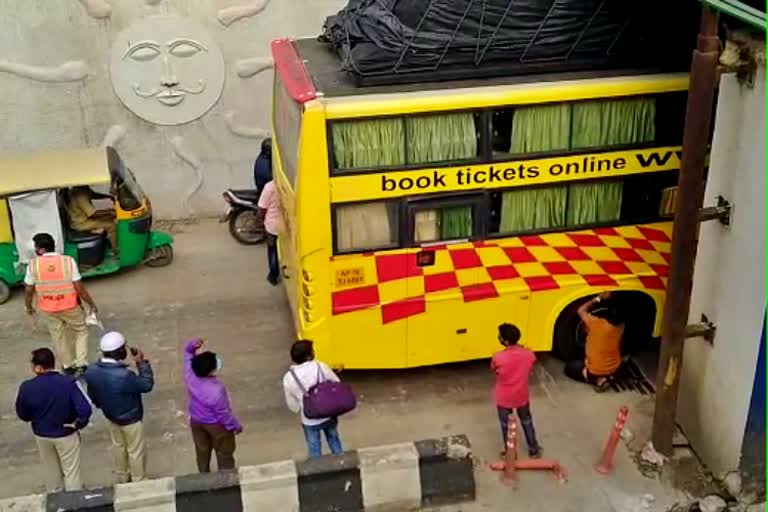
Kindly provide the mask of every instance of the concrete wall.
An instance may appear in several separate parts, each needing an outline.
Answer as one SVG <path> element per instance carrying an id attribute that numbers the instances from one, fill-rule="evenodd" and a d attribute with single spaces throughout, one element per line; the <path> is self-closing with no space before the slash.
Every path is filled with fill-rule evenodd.
<path id="1" fill-rule="evenodd" d="M 741 85 L 733 74 L 724 75 L 721 80 L 709 177 L 706 188 L 705 205 L 715 205 L 718 194 L 724 196 L 734 205 L 732 224 L 727 228 L 714 221 L 702 224 L 693 285 L 690 322 L 699 322 L 702 312 L 718 326 L 713 347 L 699 338 L 686 341 L 679 399 L 678 419 L 695 449 L 715 474 L 738 469 L 757 361 L 766 303 L 765 286 L 766 209 L 765 182 L 765 64 L 758 71 L 753 88 Z"/>
<path id="2" fill-rule="evenodd" d="M 164 218 L 215 214 L 224 208 L 219 194 L 228 186 L 252 187 L 252 164 L 260 143 L 259 133 L 268 130 L 272 75 L 270 69 L 242 79 L 238 74 L 243 59 L 269 59 L 269 42 L 278 37 L 317 36 L 325 19 L 347 3 L 340 0 L 0 0 L 0 122 L 0 153 L 32 152 L 40 150 L 99 145 L 113 126 L 111 138 L 152 199 L 157 215 Z M 110 57 L 112 44 L 120 32 L 147 16 L 176 15 L 202 25 L 221 50 L 226 66 L 224 93 L 209 112 L 198 119 L 179 126 L 163 126 L 142 120 L 127 109 L 114 93 L 110 77 Z M 265 8 L 256 15 L 232 21 L 224 7 Z"/>

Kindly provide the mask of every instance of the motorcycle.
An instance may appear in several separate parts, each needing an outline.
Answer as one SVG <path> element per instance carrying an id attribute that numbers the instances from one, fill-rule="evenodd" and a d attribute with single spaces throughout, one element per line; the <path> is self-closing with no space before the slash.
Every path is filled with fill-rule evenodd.
<path id="1" fill-rule="evenodd" d="M 257 205 L 260 193 L 256 190 L 238 190 L 228 189 L 222 194 L 228 205 L 226 212 L 220 220 L 221 223 L 228 222 L 230 234 L 240 243 L 246 245 L 254 245 L 263 242 L 266 235 L 263 223 L 259 218 Z"/>

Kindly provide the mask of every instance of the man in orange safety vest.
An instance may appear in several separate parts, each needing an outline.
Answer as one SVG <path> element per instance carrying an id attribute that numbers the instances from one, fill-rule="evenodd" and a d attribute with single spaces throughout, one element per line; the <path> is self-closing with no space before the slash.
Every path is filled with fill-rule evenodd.
<path id="1" fill-rule="evenodd" d="M 36 256 L 29 263 L 25 279 L 25 301 L 27 314 L 34 315 L 33 298 L 37 294 L 37 309 L 44 314 L 58 360 L 65 372 L 81 376 L 87 366 L 88 329 L 85 320 L 85 314 L 80 304 L 80 299 L 88 304 L 93 312 L 98 311 L 94 301 L 81 282 L 81 276 L 76 263 L 72 257 L 55 252 L 55 241 L 49 233 L 38 233 L 33 238 Z"/>

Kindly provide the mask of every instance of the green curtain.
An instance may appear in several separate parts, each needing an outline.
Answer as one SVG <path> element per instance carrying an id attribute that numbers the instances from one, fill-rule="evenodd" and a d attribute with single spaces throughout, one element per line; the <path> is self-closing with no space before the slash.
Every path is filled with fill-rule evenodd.
<path id="1" fill-rule="evenodd" d="M 655 137 L 655 100 L 651 98 L 631 98 L 631 99 L 588 101 L 573 104 L 572 112 L 573 118 L 572 127 L 571 149 L 592 148 L 599 148 L 625 144 L 639 144 L 653 141 Z M 570 184 L 568 204 L 567 223 L 571 227 L 620 220 L 623 185 L 622 181 L 610 182 L 591 182 Z"/>
<path id="2" fill-rule="evenodd" d="M 472 235 L 473 230 L 472 215 L 472 208 L 469 206 L 458 206 L 454 207 L 446 207 L 440 209 L 440 227 L 441 239 L 446 240 L 468 238 Z"/>
<path id="3" fill-rule="evenodd" d="M 370 167 L 381 167 L 471 159 L 477 156 L 478 147 L 477 132 L 475 127 L 474 116 L 471 112 L 419 116 L 347 121 L 341 121 L 332 123 L 333 149 L 338 169 L 356 169 Z M 408 138 L 407 156 L 405 152 L 405 139 L 406 133 Z"/>
<path id="4" fill-rule="evenodd" d="M 469 112 L 442 114 L 407 117 L 405 121 L 405 132 L 408 138 L 406 159 L 408 164 L 417 164 L 470 159 L 477 156 L 478 146 L 477 135 L 473 114 Z M 420 217 L 420 222 L 435 222 L 433 227 L 420 226 L 423 232 L 439 233 L 441 240 L 468 238 L 473 234 L 472 209 L 469 205 L 436 209 L 436 215 L 430 217 L 424 216 Z"/>
<path id="5" fill-rule="evenodd" d="M 565 186 L 558 186 L 533 189 L 519 189 L 503 192 L 502 197 L 500 232 L 505 233 L 518 232 L 541 229 L 548 229 L 565 225 L 565 207 L 567 190 Z"/>
<path id="6" fill-rule="evenodd" d="M 632 98 L 628 99 L 591 101 L 580 102 L 573 104 L 573 130 L 571 142 L 571 149 L 598 147 L 626 144 L 636 144 L 653 141 L 655 137 L 655 100 L 651 98 Z"/>
<path id="7" fill-rule="evenodd" d="M 384 167 L 471 159 L 478 155 L 478 143 L 474 115 L 470 112 L 462 112 L 399 118 L 383 118 L 368 120 L 340 121 L 332 123 L 333 148 L 337 169 L 357 169 L 371 167 Z M 372 205 L 364 208 L 350 207 L 343 210 L 348 213 L 339 215 L 339 244 L 342 249 L 371 245 L 372 241 L 383 241 L 390 236 L 385 222 L 384 208 L 382 204 L 374 214 Z M 441 239 L 467 238 L 473 234 L 472 207 L 459 206 L 437 210 L 433 216 L 422 215 L 419 219 L 419 232 L 440 234 Z M 407 134 L 408 144 L 404 144 Z M 375 223 L 371 219 L 383 221 Z"/>
<path id="8" fill-rule="evenodd" d="M 568 210 L 566 224 L 570 226 L 575 226 L 614 221 L 619 219 L 621 209 L 623 186 L 623 182 L 603 182 L 593 183 L 575 183 L 569 186 Z"/>
<path id="9" fill-rule="evenodd" d="M 555 104 L 538 106 L 522 107 L 514 110 L 512 125 L 512 136 L 510 152 L 514 154 L 521 154 L 535 152 L 542 152 L 569 149 L 570 140 L 571 108 L 569 104 Z"/>
<path id="10" fill-rule="evenodd" d="M 470 159 L 477 156 L 477 134 L 473 114 L 469 112 L 406 117 L 405 126 L 408 141 L 407 146 L 407 163 L 411 164 L 428 163 Z"/>
<path id="11" fill-rule="evenodd" d="M 349 169 L 401 165 L 405 162 L 403 122 L 401 118 L 384 118 L 372 120 L 334 122 L 332 126 L 333 148 L 337 169 Z M 397 240 L 396 215 L 387 201 L 339 206 L 336 211 L 336 223 L 337 249 L 341 251 L 363 250 L 390 245 Z"/>
<path id="12" fill-rule="evenodd" d="M 358 169 L 362 168 L 395 166 L 405 164 L 404 135 L 404 124 L 402 118 L 381 118 L 369 120 L 339 121 L 332 124 L 333 147 L 337 169 Z"/>
<path id="13" fill-rule="evenodd" d="M 500 232 L 517 232 L 565 226 L 567 191 L 567 186 L 556 186 L 537 188 L 522 188 L 502 193 Z M 571 118 L 571 108 L 567 103 L 541 106 L 521 107 L 515 110 L 513 115 L 512 136 L 510 152 L 516 154 L 565 150 L 569 149 Z"/>
<path id="14" fill-rule="evenodd" d="M 511 154 L 590 148 L 603 148 L 618 145 L 652 142 L 655 138 L 655 117 L 656 107 L 654 98 L 632 98 L 628 99 L 587 101 L 578 103 L 523 107 L 514 110 L 511 146 Z M 500 232 L 513 232 L 569 226 L 575 226 L 614 221 L 620 219 L 623 185 L 621 181 L 610 182 L 600 181 L 542 188 L 512 190 L 502 194 Z"/>

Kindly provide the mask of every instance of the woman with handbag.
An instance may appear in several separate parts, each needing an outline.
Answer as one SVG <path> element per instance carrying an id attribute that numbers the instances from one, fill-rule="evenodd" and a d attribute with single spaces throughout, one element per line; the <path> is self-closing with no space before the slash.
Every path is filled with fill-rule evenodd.
<path id="1" fill-rule="evenodd" d="M 305 438 L 310 458 L 320 456 L 322 452 L 321 433 L 325 434 L 326 440 L 331 452 L 336 455 L 343 451 L 341 440 L 338 433 L 338 416 L 354 408 L 355 404 L 354 396 L 348 386 L 340 382 L 339 378 L 325 363 L 315 360 L 312 342 L 308 340 L 299 340 L 292 345 L 290 353 L 293 364 L 283 378 L 283 384 L 287 406 L 293 412 L 300 415 Z"/>

